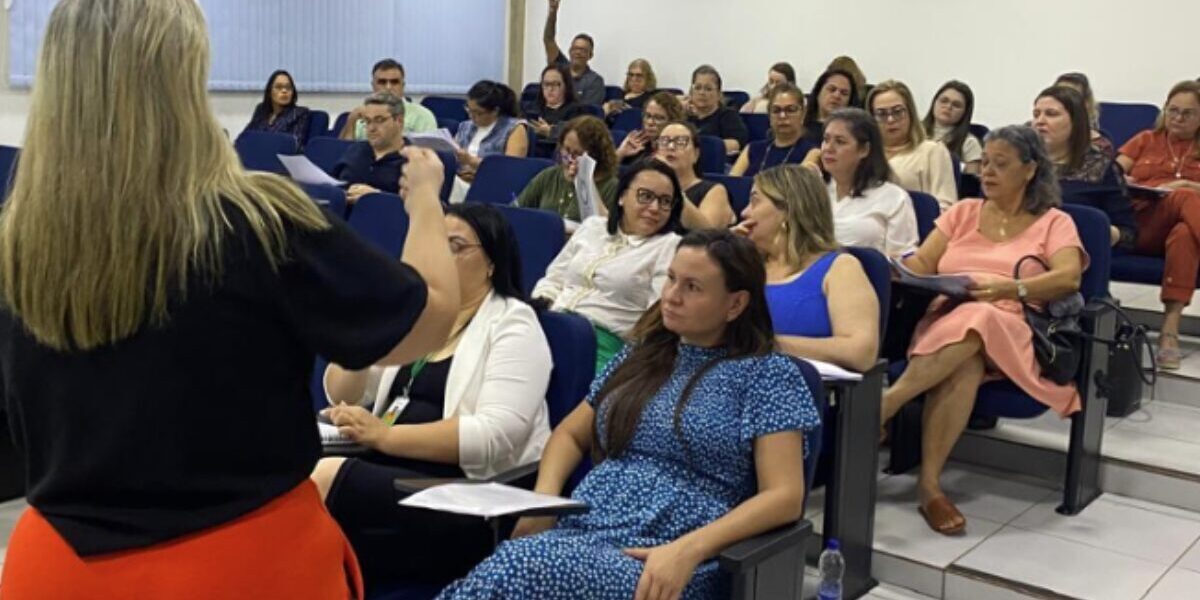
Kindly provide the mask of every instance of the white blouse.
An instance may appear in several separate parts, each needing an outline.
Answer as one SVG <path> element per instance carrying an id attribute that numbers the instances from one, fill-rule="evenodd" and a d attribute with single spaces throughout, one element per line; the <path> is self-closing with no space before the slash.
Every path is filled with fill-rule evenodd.
<path id="1" fill-rule="evenodd" d="M 964 163 L 976 162 L 982 160 L 982 146 L 980 140 L 972 134 L 968 133 L 962 144 L 960 161 Z M 934 141 L 945 143 L 945 138 L 949 135 L 953 128 L 935 124 L 934 128 L 933 137 Z"/>
<path id="2" fill-rule="evenodd" d="M 934 196 L 938 201 L 942 211 L 949 209 L 958 199 L 952 160 L 949 150 L 941 143 L 926 140 L 912 149 L 889 158 L 889 163 L 896 177 L 896 182 L 904 189 L 922 192 Z"/>
<path id="3" fill-rule="evenodd" d="M 900 255 L 915 250 L 918 244 L 918 232 L 915 214 L 910 196 L 904 189 L 892 183 L 885 183 L 867 190 L 860 196 L 838 198 L 836 183 L 831 180 L 828 185 L 828 192 L 832 207 L 836 239 L 841 245 L 873 248 L 888 256 Z"/>
<path id="4" fill-rule="evenodd" d="M 607 218 L 592 217 L 585 220 L 547 269 L 546 274 L 535 286 L 531 296 L 552 300 L 552 310 L 578 313 L 593 323 L 625 338 L 641 316 L 661 295 L 668 267 L 680 238 L 677 234 L 670 233 L 647 237 L 627 235 L 619 231 L 611 236 L 607 231 Z"/>

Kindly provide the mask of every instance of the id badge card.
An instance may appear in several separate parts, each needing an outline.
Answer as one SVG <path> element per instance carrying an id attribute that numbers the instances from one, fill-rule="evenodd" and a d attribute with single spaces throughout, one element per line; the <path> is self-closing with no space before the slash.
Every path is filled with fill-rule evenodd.
<path id="1" fill-rule="evenodd" d="M 406 395 L 401 395 L 396 397 L 381 416 L 381 420 L 388 426 L 392 426 L 398 417 L 403 411 L 409 403 L 409 399 Z"/>

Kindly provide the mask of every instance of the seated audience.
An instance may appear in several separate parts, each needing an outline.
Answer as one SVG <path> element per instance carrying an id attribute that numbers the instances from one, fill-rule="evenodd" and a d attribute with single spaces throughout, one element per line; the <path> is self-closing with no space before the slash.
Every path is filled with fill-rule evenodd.
<path id="1" fill-rule="evenodd" d="M 604 123 L 595 116 L 585 115 L 565 123 L 558 138 L 557 155 L 558 165 L 543 171 L 533 178 L 516 200 L 516 205 L 527 208 L 535 208 L 554 212 L 561 217 L 578 223 L 582 221 L 576 195 L 575 181 L 579 157 L 586 154 L 596 161 L 594 181 L 606 208 L 615 202 L 617 185 L 617 162 L 610 135 Z"/>
<path id="2" fill-rule="evenodd" d="M 778 85 L 786 83 L 796 86 L 796 78 L 795 71 L 791 64 L 786 62 L 777 62 L 769 69 L 767 81 L 756 96 L 752 98 L 740 108 L 740 113 L 767 113 L 771 94 Z"/>
<path id="3" fill-rule="evenodd" d="M 623 87 L 623 98 L 608 101 L 604 103 L 603 110 L 606 117 L 611 117 L 631 108 L 643 109 L 646 103 L 655 92 L 657 85 L 657 79 L 653 68 L 646 59 L 639 58 L 632 61 L 628 67 Z"/>
<path id="4" fill-rule="evenodd" d="M 821 154 L 821 165 L 827 184 L 828 200 L 832 205 L 835 238 L 841 245 L 873 248 L 888 256 L 899 256 L 915 250 L 918 242 L 918 230 L 912 201 L 907 191 L 890 182 L 891 171 L 884 153 L 882 139 L 878 126 L 869 113 L 857 108 L 836 110 L 827 120 Z"/>
<path id="5" fill-rule="evenodd" d="M 948 535 L 964 532 L 967 521 L 940 488 L 939 477 L 951 450 L 968 422 L 979 386 L 987 378 L 1004 377 L 1063 417 L 1080 409 L 1080 398 L 1073 383 L 1059 385 L 1042 377 L 1020 301 L 1047 302 L 1077 292 L 1087 259 L 1071 217 L 1055 207 L 1061 203 L 1053 168 L 1035 131 L 1026 127 L 1010 126 L 991 131 L 985 141 L 982 163 L 982 186 L 988 200 L 971 199 L 955 204 L 938 219 L 937 226 L 914 255 L 904 260 L 907 267 L 920 274 L 961 273 L 973 276 L 972 300 L 956 302 L 944 297 L 937 298 L 917 326 L 910 350 L 906 372 L 884 392 L 881 419 L 886 423 L 905 403 L 925 393 L 922 435 L 922 460 L 918 482 L 920 512 L 933 530 Z M 1013 279 L 1014 269 L 1021 258 L 1032 253 L 1051 265 L 1048 272 L 1028 260 L 1020 279 Z"/>
<path id="6" fill-rule="evenodd" d="M 1133 201 L 1138 233 L 1135 250 L 1139 254 L 1165 257 L 1166 263 L 1161 295 L 1165 310 L 1159 338 L 1158 364 L 1161 368 L 1178 369 L 1181 358 L 1179 347 L 1179 325 L 1183 309 L 1191 301 L 1197 280 L 1197 266 L 1200 262 L 1200 132 L 1200 82 L 1183 81 L 1172 88 L 1155 129 L 1141 132 L 1121 147 L 1117 161 L 1127 174 L 1129 182 L 1141 186 L 1164 188 L 1170 191 L 1160 197 L 1135 192 Z"/>
<path id="7" fill-rule="evenodd" d="M 804 124 L 806 107 L 804 93 L 790 83 L 780 83 L 774 89 L 769 99 L 769 116 L 772 135 L 770 139 L 751 142 L 730 169 L 730 175 L 753 176 L 764 169 L 782 164 L 806 164 L 816 168 L 819 160 L 819 146 L 811 144 L 805 136 Z"/>
<path id="8" fill-rule="evenodd" d="M 670 166 L 677 176 L 684 195 L 688 202 L 684 203 L 681 219 L 684 229 L 724 228 L 736 221 L 727 190 L 723 184 L 701 178 L 697 170 L 700 158 L 698 130 L 689 122 L 681 121 L 668 124 L 656 141 L 657 150 L 655 157 Z"/>
<path id="9" fill-rule="evenodd" d="M 404 133 L 421 133 L 435 131 L 438 127 L 436 118 L 430 110 L 422 105 L 408 101 L 405 96 L 405 70 L 402 64 L 390 58 L 379 61 L 372 67 L 372 93 L 388 92 L 404 100 Z M 341 139 L 367 140 L 366 124 L 362 112 L 364 107 L 357 107 L 349 113 L 348 118 L 339 135 Z"/>
<path id="10" fill-rule="evenodd" d="M 852 73 L 842 70 L 830 70 L 823 73 L 817 79 L 809 96 L 814 99 L 815 109 L 806 111 L 803 125 L 805 138 L 815 146 L 820 146 L 823 138 L 823 122 L 834 111 L 846 107 L 859 105 L 861 89 L 856 86 Z"/>
<path id="11" fill-rule="evenodd" d="M 711 65 L 702 65 L 693 71 L 691 90 L 685 104 L 689 119 L 698 129 L 701 135 L 713 136 L 723 139 L 726 154 L 736 153 L 748 142 L 749 136 L 748 130 L 736 110 L 724 106 L 721 76 Z"/>
<path id="12" fill-rule="evenodd" d="M 1114 157 L 1116 152 L 1112 141 L 1100 132 L 1099 119 L 1099 107 L 1088 77 L 1084 73 L 1076 72 L 1071 72 L 1060 75 L 1053 85 L 1070 87 L 1081 94 L 1085 102 L 1090 130 L 1090 139 L 1092 144 L 1110 157 Z"/>
<path id="13" fill-rule="evenodd" d="M 981 142 L 970 131 L 974 105 L 974 94 L 968 85 L 955 79 L 947 82 L 937 91 L 923 122 L 925 132 L 929 139 L 941 143 L 947 147 L 953 159 L 962 163 L 962 172 L 974 175 L 979 173 L 982 150 Z"/>
<path id="14" fill-rule="evenodd" d="M 916 109 L 912 94 L 906 85 L 898 81 L 888 80 L 874 87 L 867 99 L 867 109 L 877 119 L 883 138 L 884 148 L 897 183 L 904 189 L 923 192 L 936 197 L 944 212 L 957 200 L 957 189 L 951 155 L 947 148 L 939 143 L 926 139 L 925 130 L 916 118 Z"/>
<path id="15" fill-rule="evenodd" d="M 606 218 L 597 216 L 585 220 L 551 264 L 531 294 L 536 301 L 547 302 L 552 310 L 577 313 L 591 321 L 597 337 L 596 369 L 598 373 L 624 345 L 637 321 L 659 296 L 667 276 L 666 272 L 679 238 L 681 212 L 683 208 L 681 187 L 672 168 L 656 159 L 637 163 L 620 177 L 617 194 L 618 200 Z"/>
<path id="16" fill-rule="evenodd" d="M 596 465 L 571 495 L 591 507 L 587 513 L 560 518 L 522 518 L 509 541 L 467 576 L 445 588 L 438 600 L 489 598 L 679 598 L 715 600 L 729 597 L 728 582 L 714 558 L 737 542 L 796 521 L 802 515 L 805 492 L 803 456 L 812 451 L 805 443 L 808 433 L 820 426 L 820 417 L 796 364 L 775 351 L 771 320 L 763 294 L 764 272 L 753 246 L 726 231 L 690 232 L 674 255 L 661 299 L 640 321 L 630 343 L 592 385 L 592 392 L 554 431 L 544 453 L 535 491 L 558 496 L 584 456 L 595 456 Z"/>
<path id="17" fill-rule="evenodd" d="M 401 170 L 406 161 L 400 154 L 405 145 L 403 127 L 405 106 L 401 98 L 385 91 L 373 94 L 366 99 L 361 111 L 362 119 L 367 123 L 367 141 L 353 143 L 330 172 L 333 177 L 349 184 L 346 193 L 347 203 L 353 204 L 364 195 L 377 192 L 398 193 Z"/>
<path id="18" fill-rule="evenodd" d="M 1094 145 L 1090 138 L 1089 116 L 1083 98 L 1075 89 L 1059 85 L 1044 90 L 1035 100 L 1032 125 L 1041 138 L 1060 182 L 1082 184 L 1100 190 L 1106 188 L 1112 193 L 1092 194 L 1070 194 L 1070 200 L 1083 202 L 1105 212 L 1110 219 L 1111 243 L 1115 246 L 1130 249 L 1135 245 L 1137 229 L 1132 206 L 1126 190 L 1123 172 L 1111 156 Z M 1069 199 L 1064 193 L 1064 201 Z"/>
<path id="19" fill-rule="evenodd" d="M 643 109 L 642 129 L 629 132 L 616 151 L 622 165 L 629 165 L 654 155 L 656 149 L 655 142 L 666 123 L 685 120 L 686 116 L 683 106 L 674 94 L 665 91 L 653 93 Z"/>
<path id="20" fill-rule="evenodd" d="M 767 276 L 766 295 L 780 351 L 803 358 L 821 360 L 860 372 L 869 369 L 876 361 L 879 344 L 879 306 L 877 297 L 859 261 L 852 255 L 841 252 L 836 239 L 830 204 L 820 177 L 810 169 L 792 165 L 786 165 L 766 170 L 756 176 L 750 202 L 736 231 L 745 235 L 754 243 L 764 258 Z"/>
<path id="21" fill-rule="evenodd" d="M 264 90 L 263 99 L 256 107 L 249 122 L 244 131 L 259 131 L 291 135 L 295 139 L 297 150 L 302 149 L 307 140 L 310 116 L 309 108 L 297 105 L 298 95 L 292 75 L 284 70 L 277 70 L 270 76 Z"/>
<path id="22" fill-rule="evenodd" d="M 461 123 L 455 136 L 455 140 L 460 149 L 457 153 L 458 172 L 451 195 L 451 203 L 457 203 L 463 200 L 480 164 L 485 157 L 492 155 L 504 155 L 518 157 L 526 157 L 532 141 L 526 127 L 517 116 L 516 96 L 506 85 L 488 80 L 483 80 L 473 85 L 468 92 L 466 106 L 469 120 Z"/>
<path id="23" fill-rule="evenodd" d="M 572 80 L 567 74 L 566 68 L 555 65 L 545 66 L 542 72 L 539 94 L 526 116 L 531 127 L 537 136 L 539 142 L 552 141 L 558 138 L 563 123 L 583 114 L 587 114 L 583 104 L 577 101 L 572 86 Z"/>
<path id="24" fill-rule="evenodd" d="M 580 33 L 572 39 L 569 49 L 569 56 L 565 56 L 556 41 L 557 18 L 560 0 L 548 0 L 549 10 L 544 28 L 543 37 L 547 64 L 568 68 L 577 100 L 585 104 L 602 106 L 605 96 L 605 83 L 603 77 L 589 68 L 589 62 L 594 56 L 594 39 L 589 35 Z"/>
<path id="25" fill-rule="evenodd" d="M 325 372 L 325 391 L 332 407 L 323 411 L 343 435 L 367 448 L 367 453 L 356 458 L 328 457 L 320 460 L 312 475 L 329 509 L 348 536 L 362 566 L 369 588 L 389 579 L 445 581 L 461 576 L 491 552 L 491 529 L 477 519 L 398 506 L 394 479 L 436 477 L 482 479 L 537 461 L 550 434 L 545 396 L 551 369 L 550 350 L 534 310 L 526 303 L 520 282 L 520 263 L 515 235 L 499 210 L 488 204 L 465 204 L 448 207 L 445 222 L 463 302 L 450 334 L 442 347 L 410 365 L 350 370 L 332 364 Z"/>
<path id="26" fill-rule="evenodd" d="M 860 101 L 861 103 L 870 91 L 872 86 L 868 84 L 867 79 L 855 60 L 851 57 L 843 55 L 834 58 L 826 68 L 826 71 L 844 71 L 852 76 L 854 85 L 854 89 L 858 91 L 857 100 L 851 104 L 858 107 Z"/>

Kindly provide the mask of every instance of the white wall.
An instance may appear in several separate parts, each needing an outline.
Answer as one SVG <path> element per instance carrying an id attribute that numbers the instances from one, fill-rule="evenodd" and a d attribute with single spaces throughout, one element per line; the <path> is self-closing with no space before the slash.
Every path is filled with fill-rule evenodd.
<path id="1" fill-rule="evenodd" d="M 577 32 L 588 32 L 596 38 L 597 54 L 592 66 L 612 85 L 621 85 L 628 61 L 640 57 L 648 58 L 658 74 L 660 86 L 686 88 L 692 68 L 710 62 L 722 73 L 726 88 L 751 91 L 761 86 L 771 63 L 788 59 L 796 68 L 800 87 L 807 89 L 833 57 L 844 53 L 855 57 L 871 83 L 894 77 L 910 85 L 923 115 L 935 90 L 947 79 L 957 78 L 971 84 L 977 98 L 975 120 L 992 126 L 1027 121 L 1033 97 L 1062 71 L 1086 71 L 1101 101 L 1139 101 L 1160 104 L 1173 82 L 1200 76 L 1196 34 L 1200 18 L 1200 2 L 1193 0 L 958 0 L 845 0 L 838 2 L 767 0 L 562 0 L 557 39 L 564 49 Z M 528 0 L 524 81 L 536 81 L 544 62 L 541 34 L 547 10 L 546 0 Z"/>

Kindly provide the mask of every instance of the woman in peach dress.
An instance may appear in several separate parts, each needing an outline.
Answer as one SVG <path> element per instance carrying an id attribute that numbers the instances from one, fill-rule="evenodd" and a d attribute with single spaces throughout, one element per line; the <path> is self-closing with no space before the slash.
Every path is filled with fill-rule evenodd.
<path id="1" fill-rule="evenodd" d="M 964 273 L 973 277 L 972 300 L 956 303 L 940 297 L 918 325 L 909 352 L 910 363 L 904 374 L 883 395 L 882 417 L 885 422 L 913 398 L 925 392 L 922 445 L 923 457 L 918 482 L 920 511 L 932 529 L 947 535 L 965 531 L 965 519 L 940 489 L 939 478 L 949 453 L 968 422 L 979 385 L 989 379 L 1008 378 L 1030 395 L 1064 417 L 1080 409 L 1080 398 L 1073 384 L 1058 385 L 1042 377 L 1032 347 L 1032 335 L 1021 310 L 1021 299 L 1040 304 L 1077 291 L 1088 259 L 1071 218 L 1057 207 L 1062 201 L 1053 168 L 1036 133 L 1027 127 L 1009 126 L 990 133 L 983 150 L 981 181 L 988 200 L 961 200 L 939 218 L 935 229 L 905 264 L 918 274 Z M 1013 268 L 1023 256 L 1033 254 L 1050 264 L 1049 271 L 1026 260 L 1020 279 L 1013 279 Z"/>

